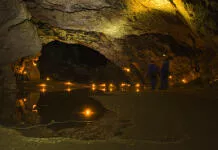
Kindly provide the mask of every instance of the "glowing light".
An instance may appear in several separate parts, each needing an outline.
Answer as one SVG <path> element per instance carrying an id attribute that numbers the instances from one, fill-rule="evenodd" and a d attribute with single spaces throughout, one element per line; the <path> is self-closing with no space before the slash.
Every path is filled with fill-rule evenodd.
<path id="1" fill-rule="evenodd" d="M 41 87 L 46 87 L 47 85 L 43 83 L 38 85 Z"/>
<path id="2" fill-rule="evenodd" d="M 63 83 L 66 85 L 72 85 L 72 83 L 68 81 L 68 82 Z"/>
<path id="3" fill-rule="evenodd" d="M 94 87 L 92 87 L 92 91 L 95 91 L 97 89 Z"/>
<path id="4" fill-rule="evenodd" d="M 65 88 L 65 91 L 70 92 L 73 90 L 71 88 L 67 88 L 66 90 Z"/>
<path id="5" fill-rule="evenodd" d="M 32 107 L 32 109 L 36 109 L 37 105 L 35 103 Z"/>
<path id="6" fill-rule="evenodd" d="M 106 87 L 106 84 L 104 83 L 103 83 L 98 86 L 105 87 Z"/>
<path id="7" fill-rule="evenodd" d="M 39 90 L 41 91 L 39 92 L 45 93 L 47 91 L 45 90 L 47 89 L 43 88 Z"/>
<path id="8" fill-rule="evenodd" d="M 110 85 L 109 83 L 109 87 L 113 87 L 115 86 L 111 83 Z"/>
<path id="9" fill-rule="evenodd" d="M 163 54 L 163 57 L 167 56 L 165 55 L 167 54 Z"/>
<path id="10" fill-rule="evenodd" d="M 121 87 L 123 87 L 127 85 L 125 83 L 121 83 Z"/>
<path id="11" fill-rule="evenodd" d="M 91 117 L 94 113 L 90 108 L 86 108 L 82 113 L 85 117 Z"/>
<path id="12" fill-rule="evenodd" d="M 45 78 L 47 79 L 45 80 L 50 81 L 50 78 L 48 77 Z"/>
<path id="13" fill-rule="evenodd" d="M 140 87 L 140 84 L 138 83 L 134 86 L 136 87 Z"/>
<path id="14" fill-rule="evenodd" d="M 33 60 L 33 66 L 37 66 L 37 65 Z"/>
<path id="15" fill-rule="evenodd" d="M 127 72 L 130 72 L 130 68 L 124 67 L 123 70 Z"/>
<path id="16" fill-rule="evenodd" d="M 102 90 L 100 91 L 106 92 L 106 88 L 103 88 L 99 90 Z"/>
<path id="17" fill-rule="evenodd" d="M 28 100 L 25 98 L 22 100 L 25 102 Z"/>
<path id="18" fill-rule="evenodd" d="M 22 74 L 25 68 L 24 66 L 21 66 L 18 71 L 19 74 Z"/>
<path id="19" fill-rule="evenodd" d="M 109 91 L 112 92 L 113 90 L 113 88 L 109 88 Z"/>
<path id="20" fill-rule="evenodd" d="M 182 79 L 182 83 L 186 84 L 187 82 L 187 80 L 186 79 Z"/>
<path id="21" fill-rule="evenodd" d="M 136 88 L 136 91 L 137 93 L 141 91 L 140 90 L 139 88 Z"/>
<path id="22" fill-rule="evenodd" d="M 171 74 L 169 77 L 169 79 L 172 79 L 173 78 Z"/>
<path id="23" fill-rule="evenodd" d="M 26 75 L 27 73 L 27 71 L 24 71 L 23 74 Z"/>
<path id="24" fill-rule="evenodd" d="M 32 112 L 38 112 L 37 107 L 37 105 L 35 103 L 32 107 Z"/>

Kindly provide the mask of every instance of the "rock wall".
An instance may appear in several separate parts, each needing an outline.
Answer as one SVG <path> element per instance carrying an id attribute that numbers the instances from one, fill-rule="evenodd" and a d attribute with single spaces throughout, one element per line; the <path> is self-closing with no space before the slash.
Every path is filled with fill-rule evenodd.
<path id="1" fill-rule="evenodd" d="M 3 78 L 8 80 L 4 80 L 4 86 L 8 86 L 10 90 L 14 88 L 11 87 L 13 87 L 15 83 L 15 79 L 14 75 L 10 76 L 8 76 L 9 68 L 10 70 L 9 65 L 14 62 L 20 58 L 25 56 L 34 55 L 41 50 L 41 43 L 38 36 L 37 31 L 34 25 L 30 22 L 31 16 L 31 14 L 27 11 L 26 6 L 26 5 L 23 1 L 19 0 L 1 0 L 0 3 L 0 58 L 1 56 L 0 63 L 0 67 L 3 73 Z M 6 81 L 10 81 L 10 83 L 8 82 Z"/>
<path id="2" fill-rule="evenodd" d="M 217 2 L 213 0 L 203 0 L 199 1 L 191 0 L 154 0 L 150 1 L 140 0 L 98 0 L 96 1 L 90 0 L 3 0 L 0 3 L 0 49 L 2 58 L 0 64 L 7 64 L 11 63 L 19 58 L 24 56 L 33 55 L 41 50 L 41 43 L 45 44 L 51 41 L 56 40 L 68 43 L 75 43 L 84 45 L 91 48 L 95 49 L 121 67 L 128 66 L 134 63 L 142 74 L 146 71 L 147 60 L 154 59 L 159 63 L 163 55 L 171 56 L 175 59 L 182 57 L 191 60 L 184 62 L 190 67 L 193 61 L 199 61 L 202 67 L 201 74 L 208 76 L 207 66 L 203 64 L 210 64 L 214 55 L 208 55 L 205 59 L 204 55 L 207 53 L 213 53 L 217 47 L 217 29 L 216 24 L 217 10 L 216 8 Z M 190 68 L 189 73 L 193 72 Z M 175 70 L 172 67 L 172 72 Z"/>

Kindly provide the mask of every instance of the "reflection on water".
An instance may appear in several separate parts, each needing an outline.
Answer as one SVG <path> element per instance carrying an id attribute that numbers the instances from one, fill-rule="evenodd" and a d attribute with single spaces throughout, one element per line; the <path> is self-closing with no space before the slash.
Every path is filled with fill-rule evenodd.
<path id="1" fill-rule="evenodd" d="M 62 128 L 66 128 L 74 126 L 82 126 L 99 119 L 104 115 L 106 109 L 101 105 L 101 103 L 93 99 L 90 95 L 106 94 L 107 95 L 113 94 L 117 92 L 132 92 L 137 93 L 142 92 L 144 87 L 139 84 L 132 85 L 125 83 L 118 84 L 108 83 L 94 83 L 90 85 L 78 85 L 74 83 L 70 82 L 50 82 L 37 83 L 33 84 L 25 84 L 19 87 L 20 91 L 17 95 L 17 99 L 13 103 L 13 105 L 4 105 L 10 109 L 5 109 L 0 114 L 1 116 L 5 116 L 0 118 L 0 123 L 9 126 L 18 126 L 27 127 L 35 125 L 44 125 L 53 129 L 57 130 Z M 1 104 L 6 102 L 1 100 Z M 13 112 L 9 110 L 14 110 Z"/>
<path id="2" fill-rule="evenodd" d="M 82 89 L 72 90 L 71 88 L 67 88 L 67 90 L 60 92 L 48 92 L 44 91 L 38 92 L 19 92 L 17 95 L 17 99 L 15 105 L 15 110 L 11 118 L 11 122 L 5 122 L 5 120 L 0 120 L 3 124 L 8 125 L 16 125 L 29 126 L 39 124 L 45 125 L 47 124 L 50 128 L 54 129 L 58 129 L 75 126 L 79 126 L 87 124 L 87 122 L 91 122 L 97 120 L 104 115 L 104 113 L 106 110 L 100 103 L 89 96 L 90 92 L 90 89 Z"/>

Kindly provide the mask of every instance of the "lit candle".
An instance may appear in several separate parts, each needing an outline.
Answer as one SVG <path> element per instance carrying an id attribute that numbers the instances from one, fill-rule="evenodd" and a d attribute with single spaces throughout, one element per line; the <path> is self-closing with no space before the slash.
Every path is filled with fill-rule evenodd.
<path id="1" fill-rule="evenodd" d="M 47 85 L 43 83 L 38 85 L 41 87 L 46 87 Z"/>
<path id="2" fill-rule="evenodd" d="M 93 82 L 92 87 L 96 87 L 96 83 L 95 85 Z"/>
<path id="3" fill-rule="evenodd" d="M 92 87 L 92 91 L 95 91 L 97 89 L 94 87 Z"/>
<path id="4" fill-rule="evenodd" d="M 63 83 L 66 85 L 72 85 L 72 83 L 68 81 L 68 82 Z"/>
<path id="5" fill-rule="evenodd" d="M 64 89 L 68 92 L 71 92 L 73 90 L 70 88 Z"/>
<path id="6" fill-rule="evenodd" d="M 121 83 L 121 87 L 122 87 L 126 86 L 126 83 Z"/>
<path id="7" fill-rule="evenodd" d="M 141 91 L 140 90 L 138 87 L 136 90 L 137 93 Z"/>
<path id="8" fill-rule="evenodd" d="M 182 81 L 184 84 L 188 82 L 187 81 L 186 79 L 182 79 Z"/>
<path id="9" fill-rule="evenodd" d="M 43 93 L 47 91 L 45 90 L 47 89 L 43 88 L 39 90 Z"/>
<path id="10" fill-rule="evenodd" d="M 106 88 L 99 89 L 102 91 L 105 92 L 106 90 Z"/>
<path id="11" fill-rule="evenodd" d="M 33 66 L 37 66 L 37 65 L 33 60 Z"/>
<path id="12" fill-rule="evenodd" d="M 109 87 L 113 87 L 115 86 L 111 83 L 110 82 Z"/>
<path id="13" fill-rule="evenodd" d="M 138 83 L 134 86 L 136 87 L 140 87 L 140 84 Z"/>
<path id="14" fill-rule="evenodd" d="M 98 86 L 100 86 L 105 87 L 106 85 L 107 84 L 103 83 Z"/>
<path id="15" fill-rule="evenodd" d="M 85 117 L 91 117 L 94 113 L 90 108 L 86 108 L 82 113 Z"/>
<path id="16" fill-rule="evenodd" d="M 124 67 L 123 70 L 127 72 L 130 72 L 131 71 L 130 68 Z"/>

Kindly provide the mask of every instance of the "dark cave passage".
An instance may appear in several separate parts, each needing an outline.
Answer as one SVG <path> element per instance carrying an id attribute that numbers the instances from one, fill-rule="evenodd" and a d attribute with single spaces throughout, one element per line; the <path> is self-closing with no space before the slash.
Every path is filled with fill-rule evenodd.
<path id="1" fill-rule="evenodd" d="M 40 79 L 46 79 L 47 77 L 51 78 L 55 80 L 68 80 L 77 82 L 104 81 L 112 81 L 114 82 L 127 81 L 128 79 L 122 69 L 117 66 L 100 53 L 88 47 L 82 45 L 74 44 L 67 44 L 57 41 L 53 41 L 43 46 L 38 62 L 38 66 L 40 73 Z M 112 72 L 116 73 L 116 76 L 110 73 Z"/>

